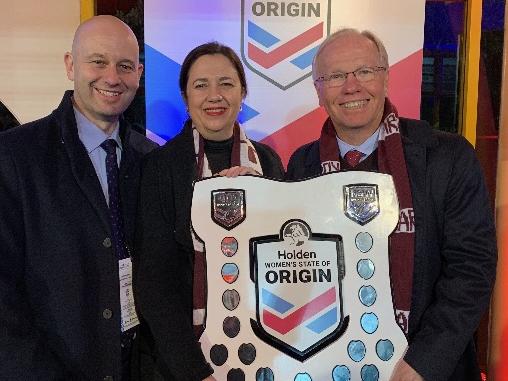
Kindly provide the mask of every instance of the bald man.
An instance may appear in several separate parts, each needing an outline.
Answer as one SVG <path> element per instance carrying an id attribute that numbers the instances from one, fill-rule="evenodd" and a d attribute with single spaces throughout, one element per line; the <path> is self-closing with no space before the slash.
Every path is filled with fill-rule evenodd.
<path id="1" fill-rule="evenodd" d="M 0 134 L 0 379 L 8 380 L 129 380 L 132 343 L 139 323 L 132 296 L 130 250 L 140 170 L 139 162 L 155 145 L 131 129 L 121 115 L 135 97 L 143 67 L 139 62 L 138 43 L 131 29 L 117 18 L 110 16 L 97 16 L 80 25 L 76 31 L 71 52 L 65 53 L 64 60 L 68 78 L 74 83 L 74 91 L 66 92 L 58 108 L 46 117 Z"/>

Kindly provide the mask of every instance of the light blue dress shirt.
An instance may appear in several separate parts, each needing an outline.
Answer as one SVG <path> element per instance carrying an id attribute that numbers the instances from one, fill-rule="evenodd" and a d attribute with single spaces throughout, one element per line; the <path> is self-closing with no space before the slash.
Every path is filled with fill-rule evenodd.
<path id="1" fill-rule="evenodd" d="M 118 122 L 113 132 L 110 136 L 91 122 L 78 110 L 74 106 L 74 112 L 77 124 L 78 134 L 81 141 L 85 147 L 93 165 L 101 186 L 106 201 L 109 206 L 109 194 L 108 190 L 106 166 L 105 162 L 106 156 L 106 152 L 100 145 L 107 139 L 114 139 L 117 143 L 117 155 L 118 165 L 120 165 L 122 150 L 122 144 L 119 135 L 119 126 Z"/>
<path id="2" fill-rule="evenodd" d="M 364 160 L 378 147 L 378 141 L 381 125 L 372 135 L 359 146 L 354 146 L 347 143 L 342 140 L 337 136 L 337 140 L 340 152 L 341 158 L 344 158 L 345 154 L 351 150 L 355 150 L 361 152 L 365 155 L 360 160 L 360 162 Z"/>

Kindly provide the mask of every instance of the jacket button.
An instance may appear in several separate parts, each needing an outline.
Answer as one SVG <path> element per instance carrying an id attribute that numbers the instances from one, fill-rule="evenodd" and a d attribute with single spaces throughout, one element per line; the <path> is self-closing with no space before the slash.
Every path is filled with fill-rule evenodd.
<path id="1" fill-rule="evenodd" d="M 113 377 L 111 376 L 105 376 L 103 379 L 103 381 L 113 381 Z"/>
<path id="2" fill-rule="evenodd" d="M 108 320 L 109 319 L 112 317 L 112 311 L 109 309 L 104 309 L 102 314 L 104 319 Z"/>
<path id="3" fill-rule="evenodd" d="M 112 242 L 110 238 L 108 237 L 106 237 L 103 241 L 102 243 L 105 248 L 110 248 L 112 246 Z"/>

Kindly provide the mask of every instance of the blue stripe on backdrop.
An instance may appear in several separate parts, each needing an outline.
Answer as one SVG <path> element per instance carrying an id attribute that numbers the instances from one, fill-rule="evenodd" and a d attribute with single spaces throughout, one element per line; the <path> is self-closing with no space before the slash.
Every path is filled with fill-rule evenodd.
<path id="1" fill-rule="evenodd" d="M 267 31 L 248 20 L 248 36 L 255 41 L 259 43 L 265 47 L 268 48 L 280 41 L 279 39 Z"/>
<path id="2" fill-rule="evenodd" d="M 146 73 L 145 77 L 146 101 L 147 129 L 164 139 L 168 140 L 175 136 L 181 129 L 187 117 L 185 106 L 180 94 L 178 81 L 181 65 L 170 59 L 145 43 L 145 67 Z"/>
<path id="3" fill-rule="evenodd" d="M 290 61 L 292 63 L 301 69 L 305 69 L 312 64 L 313 59 L 319 47 L 318 45 L 299 56 Z"/>

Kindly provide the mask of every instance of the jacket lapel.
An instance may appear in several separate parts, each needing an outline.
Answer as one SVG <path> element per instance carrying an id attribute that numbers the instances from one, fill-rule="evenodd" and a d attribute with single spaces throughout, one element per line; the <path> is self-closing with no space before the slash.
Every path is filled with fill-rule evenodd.
<path id="1" fill-rule="evenodd" d="M 173 142 L 175 149 L 175 154 L 170 164 L 173 177 L 173 183 L 174 199 L 179 203 L 175 207 L 175 219 L 176 233 L 175 237 L 182 245 L 192 248 L 193 244 L 189 233 L 190 223 L 190 210 L 184 206 L 191 205 L 193 190 L 193 185 L 197 175 L 196 173 L 197 169 L 192 132 L 190 124 L 186 123 L 181 133 L 175 137 Z"/>
<path id="2" fill-rule="evenodd" d="M 62 141 L 64 149 L 68 157 L 72 173 L 76 182 L 87 199 L 96 212 L 99 218 L 105 227 L 106 231 L 110 232 L 110 227 L 107 204 L 94 168 L 84 146 L 81 142 L 78 135 L 76 122 L 71 100 L 72 92 L 68 90 L 65 94 L 61 104 L 54 112 L 55 117 L 60 128 Z"/>

